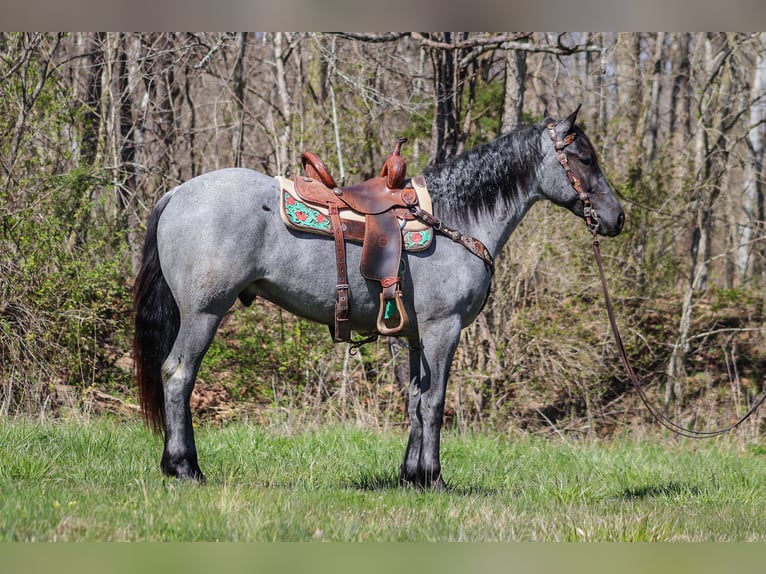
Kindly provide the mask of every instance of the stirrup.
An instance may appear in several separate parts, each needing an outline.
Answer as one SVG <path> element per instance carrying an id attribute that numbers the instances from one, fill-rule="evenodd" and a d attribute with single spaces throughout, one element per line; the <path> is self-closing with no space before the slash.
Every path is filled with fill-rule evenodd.
<path id="1" fill-rule="evenodd" d="M 385 312 L 388 300 L 384 299 L 383 293 L 380 294 L 380 304 L 376 327 L 379 334 L 386 336 L 395 335 L 406 329 L 409 324 L 409 320 L 404 307 L 403 299 L 401 290 L 396 290 L 394 300 L 396 304 L 397 314 L 399 318 L 399 324 L 393 327 L 388 327 L 385 322 Z"/>

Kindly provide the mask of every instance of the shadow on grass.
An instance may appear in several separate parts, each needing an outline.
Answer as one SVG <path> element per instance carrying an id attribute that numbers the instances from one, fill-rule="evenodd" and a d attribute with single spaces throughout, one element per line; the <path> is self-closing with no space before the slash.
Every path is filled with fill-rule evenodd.
<path id="1" fill-rule="evenodd" d="M 626 500 L 643 499 L 659 497 L 672 497 L 680 495 L 690 495 L 695 496 L 701 494 L 701 489 L 695 486 L 676 482 L 667 482 L 669 483 L 626 488 L 620 493 L 619 497 Z"/>
<path id="2" fill-rule="evenodd" d="M 423 490 L 413 486 L 400 484 L 399 478 L 397 474 L 384 472 L 363 474 L 355 479 L 350 481 L 347 486 L 354 489 L 369 491 L 396 490 Z M 499 494 L 500 490 L 479 484 L 453 484 L 448 482 L 445 494 L 464 496 L 478 495 L 483 496 L 493 496 Z"/>
<path id="3" fill-rule="evenodd" d="M 393 490 L 401 488 L 399 483 L 399 479 L 397 475 L 389 472 L 381 472 L 377 473 L 364 473 L 349 482 L 348 487 L 360 490 L 372 491 Z"/>

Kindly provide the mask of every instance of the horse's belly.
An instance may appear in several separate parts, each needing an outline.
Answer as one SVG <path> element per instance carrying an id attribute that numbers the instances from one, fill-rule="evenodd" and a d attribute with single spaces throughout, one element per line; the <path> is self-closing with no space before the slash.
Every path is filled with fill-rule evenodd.
<path id="1" fill-rule="evenodd" d="M 334 242 L 330 239 L 289 231 L 282 225 L 283 229 L 274 234 L 279 238 L 268 250 L 269 265 L 263 269 L 263 275 L 255 280 L 249 287 L 253 293 L 299 316 L 313 321 L 330 325 L 334 322 L 336 296 L 338 281 Z M 352 328 L 360 330 L 372 330 L 376 319 L 379 285 L 364 279 L 359 272 L 360 246 L 348 244 L 346 248 L 346 258 L 350 291 L 350 313 Z"/>

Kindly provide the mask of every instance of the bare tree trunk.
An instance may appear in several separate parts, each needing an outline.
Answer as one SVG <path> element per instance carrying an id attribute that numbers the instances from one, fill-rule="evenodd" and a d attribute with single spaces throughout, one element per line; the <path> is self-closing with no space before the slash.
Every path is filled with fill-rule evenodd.
<path id="1" fill-rule="evenodd" d="M 434 92 L 435 102 L 430 155 L 432 164 L 438 163 L 455 155 L 457 148 L 457 112 L 455 108 L 456 97 L 459 90 L 455 75 L 455 55 L 454 50 L 442 49 L 432 49 L 431 54 L 434 73 Z M 443 41 L 449 43 L 454 41 L 452 33 L 446 31 Z"/>
<path id="2" fill-rule="evenodd" d="M 321 37 L 312 35 L 312 39 L 309 43 L 308 74 L 308 79 L 307 86 L 314 100 L 320 103 L 325 101 L 328 96 L 328 76 L 330 64 L 322 54 L 322 50 L 318 43 L 322 41 Z M 334 43 L 331 48 L 334 50 Z"/>
<path id="3" fill-rule="evenodd" d="M 650 90 L 645 97 L 645 104 L 643 112 L 643 120 L 644 124 L 639 133 L 643 135 L 645 151 L 644 155 L 650 169 L 656 156 L 659 121 L 659 113 L 661 84 L 660 80 L 662 75 L 665 62 L 663 55 L 665 39 L 665 33 L 660 32 L 656 34 L 654 59 Z"/>
<path id="4" fill-rule="evenodd" d="M 518 50 L 508 50 L 505 56 L 505 80 L 503 109 L 501 129 L 501 133 L 505 133 L 510 131 L 522 123 L 522 115 L 524 103 L 526 64 L 526 52 Z"/>
<path id="5" fill-rule="evenodd" d="M 626 118 L 633 133 L 635 134 L 640 115 L 640 107 L 638 103 L 642 101 L 642 85 L 639 62 L 641 49 L 640 42 L 640 33 L 619 33 L 616 48 L 616 68 L 618 87 L 618 104 L 622 114 Z"/>
<path id="6" fill-rule="evenodd" d="M 710 86 L 707 94 L 703 94 L 698 110 L 699 124 L 698 131 L 696 164 L 698 176 L 696 194 L 694 205 L 697 221 L 697 230 L 692 248 L 693 252 L 701 251 L 695 262 L 700 267 L 695 274 L 694 289 L 700 291 L 707 288 L 712 247 L 714 218 L 714 206 L 721 192 L 722 180 L 728 167 L 729 148 L 727 119 L 731 111 L 733 82 L 730 57 L 731 51 L 726 37 L 722 35 L 708 35 L 704 41 L 706 77 L 706 85 Z M 714 77 L 718 79 L 714 87 L 710 81 Z"/>
<path id="7" fill-rule="evenodd" d="M 192 97 L 191 73 L 190 66 L 186 65 L 184 73 L 184 94 L 186 102 L 188 105 L 189 121 L 189 125 L 186 137 L 187 137 L 189 149 L 190 177 L 195 177 L 199 172 L 196 143 L 196 136 L 197 122 L 196 107 Z"/>
<path id="8" fill-rule="evenodd" d="M 671 43 L 671 65 L 673 81 L 672 80 L 671 98 L 669 108 L 669 132 L 674 141 L 674 147 L 681 154 L 685 152 L 690 136 L 690 125 L 691 115 L 690 106 L 691 100 L 689 92 L 690 67 L 689 50 L 691 35 L 687 33 L 674 34 Z"/>
<path id="9" fill-rule="evenodd" d="M 286 67 L 291 51 L 285 44 L 289 43 L 289 39 L 284 32 L 275 32 L 272 39 L 277 90 L 279 101 L 279 112 L 283 123 L 281 132 L 277 133 L 277 148 L 276 152 L 277 164 L 277 173 L 281 174 L 286 173 L 290 165 L 293 115 L 293 105 L 290 96 L 287 82 Z"/>
<path id="10" fill-rule="evenodd" d="M 131 46 L 132 50 L 140 51 L 140 41 L 136 38 L 129 38 L 122 35 L 118 44 L 117 61 L 117 100 L 114 104 L 118 119 L 119 134 L 114 134 L 118 141 L 119 155 L 119 161 L 116 165 L 118 176 L 116 191 L 119 202 L 120 218 L 123 222 L 123 226 L 128 230 L 127 238 L 131 254 L 132 266 L 135 272 L 140 268 L 141 256 L 141 242 L 138 235 L 137 200 L 138 178 L 136 167 L 137 163 L 137 149 L 136 134 L 128 69 L 128 41 L 134 41 L 139 44 Z"/>
<path id="11" fill-rule="evenodd" d="M 690 207 L 693 228 L 690 247 L 691 270 L 682 308 L 678 335 L 667 369 L 666 406 L 675 398 L 679 403 L 683 400 L 682 385 L 684 379 L 686 358 L 689 350 L 689 332 L 694 295 L 707 289 L 711 261 L 716 202 L 727 179 L 729 148 L 729 132 L 732 126 L 727 119 L 731 112 L 733 83 L 730 39 L 722 35 L 705 35 L 698 44 L 703 51 L 703 69 L 700 97 L 697 108 L 698 123 L 695 136 L 695 163 L 697 176 Z"/>
<path id="12" fill-rule="evenodd" d="M 328 80 L 332 114 L 332 119 L 334 138 L 339 170 L 339 184 L 344 186 L 346 177 L 342 146 L 341 145 L 339 122 L 338 117 L 336 95 L 334 85 L 335 80 L 336 52 L 336 39 L 334 36 L 331 41 L 331 60 L 329 66 Z"/>
<path id="13" fill-rule="evenodd" d="M 87 43 L 85 59 L 86 82 L 85 105 L 85 111 L 81 128 L 80 145 L 80 153 L 81 161 L 89 165 L 96 164 L 99 148 L 99 138 L 101 119 L 99 111 L 102 94 L 102 78 L 104 62 L 103 42 L 105 37 L 105 33 L 88 33 L 87 38 Z"/>
<path id="14" fill-rule="evenodd" d="M 233 144 L 234 153 L 233 164 L 236 167 L 241 167 L 244 142 L 245 110 L 245 88 L 246 82 L 244 74 L 244 61 L 247 44 L 247 32 L 240 32 L 237 37 L 237 56 L 234 67 L 233 78 L 233 83 L 234 101 L 238 116 L 237 129 L 235 133 L 235 140 Z"/>
<path id="15" fill-rule="evenodd" d="M 108 215 L 120 229 L 128 230 L 127 239 L 134 272 L 140 265 L 140 238 L 138 233 L 139 221 L 137 206 L 138 175 L 136 171 L 138 147 L 142 135 L 136 127 L 140 113 L 134 115 L 132 91 L 138 90 L 142 74 L 138 72 L 137 64 L 141 50 L 141 36 L 121 33 L 107 33 L 103 41 L 104 61 L 102 80 L 101 114 L 102 118 L 100 139 L 104 142 L 105 155 L 101 160 L 112 172 L 113 193 L 108 203 L 111 211 Z"/>
<path id="16" fill-rule="evenodd" d="M 472 60 L 470 64 L 471 72 L 466 78 L 462 85 L 468 84 L 468 99 L 465 106 L 465 113 L 462 112 L 463 105 L 461 95 L 461 100 L 458 106 L 458 120 L 462 114 L 463 118 L 462 125 L 459 132 L 456 154 L 463 154 L 467 138 L 470 132 L 473 118 L 472 114 L 476 99 L 476 86 L 478 79 L 478 72 L 479 67 L 476 61 Z"/>
<path id="17" fill-rule="evenodd" d="M 585 72 L 590 84 L 591 100 L 587 108 L 590 120 L 589 121 L 596 129 L 595 135 L 601 134 L 602 140 L 606 138 L 602 135 L 606 132 L 607 120 L 607 100 L 605 91 L 606 57 L 605 39 L 603 33 L 588 33 L 586 40 L 587 45 L 601 45 L 601 52 L 595 53 L 589 51 L 585 53 Z"/>
<path id="18" fill-rule="evenodd" d="M 750 160 L 746 167 L 745 173 L 743 207 L 747 219 L 742 231 L 737 257 L 738 271 L 743 278 L 750 276 L 759 277 L 766 271 L 764 260 L 765 251 L 762 242 L 751 243 L 755 236 L 764 234 L 764 150 L 766 142 L 766 57 L 763 50 L 766 50 L 766 33 L 760 33 L 761 49 L 758 53 L 754 69 L 750 100 L 753 102 L 749 119 L 751 128 L 748 133 L 747 139 L 750 151 Z"/>
<path id="19" fill-rule="evenodd" d="M 661 84 L 660 80 L 665 61 L 663 53 L 665 35 L 661 32 L 655 35 L 655 46 L 652 72 L 649 89 L 642 91 L 642 98 L 635 128 L 635 135 L 632 139 L 632 151 L 628 156 L 632 158 L 629 173 L 630 184 L 636 194 L 643 189 L 648 204 L 650 197 L 656 195 L 658 186 L 656 179 L 652 177 L 657 147 Z M 638 218 L 638 240 L 635 247 L 635 255 L 639 265 L 638 285 L 640 290 L 644 290 L 646 278 L 644 272 L 651 227 L 650 214 L 643 209 Z"/>

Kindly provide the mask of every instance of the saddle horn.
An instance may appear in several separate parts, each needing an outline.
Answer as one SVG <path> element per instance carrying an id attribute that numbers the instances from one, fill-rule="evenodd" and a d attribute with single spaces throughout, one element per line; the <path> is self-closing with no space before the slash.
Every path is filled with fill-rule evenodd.
<path id="1" fill-rule="evenodd" d="M 409 140 L 406 138 L 399 138 L 393 151 L 384 164 L 380 176 L 386 178 L 386 184 L 389 189 L 399 189 L 403 187 L 406 173 L 406 161 L 401 155 L 401 146 Z"/>

